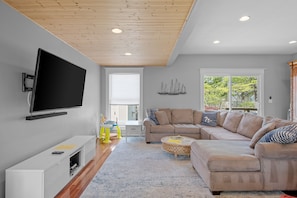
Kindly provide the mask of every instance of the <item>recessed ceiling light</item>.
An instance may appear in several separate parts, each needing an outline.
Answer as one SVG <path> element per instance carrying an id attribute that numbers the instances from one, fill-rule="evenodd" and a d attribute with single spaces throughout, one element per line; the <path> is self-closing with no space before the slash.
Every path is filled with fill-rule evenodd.
<path id="1" fill-rule="evenodd" d="M 131 56 L 133 54 L 129 52 L 126 52 L 125 55 L 127 56 Z"/>
<path id="2" fill-rule="evenodd" d="M 114 28 L 113 27 L 112 32 L 117 34 L 122 33 L 122 30 L 118 28 Z"/>
<path id="3" fill-rule="evenodd" d="M 213 40 L 213 44 L 219 44 L 221 42 L 219 40 L 215 40 L 214 42 Z"/>
<path id="4" fill-rule="evenodd" d="M 243 22 L 246 21 L 247 21 L 251 18 L 248 16 L 242 16 L 239 20 L 239 21 Z"/>
<path id="5" fill-rule="evenodd" d="M 295 40 L 293 40 L 289 42 L 289 44 L 293 44 L 297 43 L 297 41 Z"/>

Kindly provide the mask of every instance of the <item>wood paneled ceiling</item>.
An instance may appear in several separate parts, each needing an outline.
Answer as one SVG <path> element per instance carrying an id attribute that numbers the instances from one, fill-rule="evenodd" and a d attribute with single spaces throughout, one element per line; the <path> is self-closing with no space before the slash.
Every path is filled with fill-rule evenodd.
<path id="1" fill-rule="evenodd" d="M 186 22 L 195 0 L 4 0 L 11 6 L 41 26 L 85 55 L 101 66 L 166 66 Z M 120 34 L 115 34 L 110 31 L 114 28 L 119 28 L 124 31 Z M 129 56 L 124 55 L 126 52 L 133 53 Z"/>

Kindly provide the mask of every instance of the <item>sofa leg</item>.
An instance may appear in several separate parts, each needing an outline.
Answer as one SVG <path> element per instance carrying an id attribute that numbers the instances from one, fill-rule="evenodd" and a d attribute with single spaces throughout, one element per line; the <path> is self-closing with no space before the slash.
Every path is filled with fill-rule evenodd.
<path id="1" fill-rule="evenodd" d="M 146 142 L 146 144 L 150 144 L 150 142 Z"/>
<path id="2" fill-rule="evenodd" d="M 212 195 L 220 195 L 221 191 L 211 191 Z"/>

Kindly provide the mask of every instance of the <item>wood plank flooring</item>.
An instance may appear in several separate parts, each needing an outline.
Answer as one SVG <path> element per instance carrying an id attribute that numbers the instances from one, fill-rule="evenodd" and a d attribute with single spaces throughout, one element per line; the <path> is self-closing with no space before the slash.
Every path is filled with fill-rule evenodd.
<path id="1" fill-rule="evenodd" d="M 82 193 L 95 175 L 103 164 L 104 162 L 114 149 L 119 142 L 121 140 L 115 139 L 114 138 L 110 144 L 106 144 L 100 143 L 99 139 L 97 139 L 96 144 L 96 155 L 93 160 L 92 160 L 81 170 L 79 174 L 68 183 L 56 196 L 56 198 L 79 198 Z"/>

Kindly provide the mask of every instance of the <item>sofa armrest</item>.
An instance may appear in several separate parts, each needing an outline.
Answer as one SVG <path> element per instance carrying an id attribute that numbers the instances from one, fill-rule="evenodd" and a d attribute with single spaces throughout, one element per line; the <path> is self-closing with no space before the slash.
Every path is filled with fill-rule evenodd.
<path id="1" fill-rule="evenodd" d="M 143 125 L 147 126 L 156 125 L 154 122 L 154 121 L 147 117 L 147 119 L 146 117 L 143 121 Z"/>
<path id="2" fill-rule="evenodd" d="M 259 158 L 267 158 L 282 159 L 287 158 L 285 159 L 292 158 L 290 159 L 294 158 L 297 159 L 297 143 L 291 144 L 287 144 L 271 143 L 273 142 L 266 143 L 262 142 L 257 144 L 256 143 L 254 153 L 255 151 L 255 156 Z"/>
<path id="3" fill-rule="evenodd" d="M 145 132 L 148 133 L 150 132 L 151 128 L 152 125 L 156 125 L 154 122 L 154 121 L 147 117 L 147 119 L 146 117 L 143 121 L 143 125 L 145 128 Z"/>

